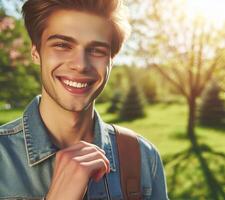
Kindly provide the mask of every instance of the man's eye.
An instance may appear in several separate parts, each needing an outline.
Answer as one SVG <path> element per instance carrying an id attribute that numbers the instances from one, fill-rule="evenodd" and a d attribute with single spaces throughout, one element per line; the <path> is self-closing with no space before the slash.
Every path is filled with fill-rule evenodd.
<path id="1" fill-rule="evenodd" d="M 107 50 L 94 47 L 90 47 L 92 48 L 88 48 L 87 51 L 88 54 L 95 57 L 104 57 L 109 55 L 109 51 L 107 48 Z"/>
<path id="2" fill-rule="evenodd" d="M 71 46 L 69 44 L 65 43 L 57 43 L 53 45 L 55 47 L 61 49 L 71 49 Z"/>

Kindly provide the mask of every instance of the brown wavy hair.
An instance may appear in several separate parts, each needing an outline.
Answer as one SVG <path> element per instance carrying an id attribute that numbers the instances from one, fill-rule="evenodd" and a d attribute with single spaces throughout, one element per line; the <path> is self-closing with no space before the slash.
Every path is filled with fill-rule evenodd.
<path id="1" fill-rule="evenodd" d="M 106 18 L 111 23 L 113 30 L 113 36 L 111 44 L 111 57 L 114 57 L 119 51 L 124 41 L 128 36 L 130 32 L 130 27 L 127 16 L 127 8 L 123 4 L 122 0 L 27 0 L 22 7 L 22 11 L 26 28 L 33 44 L 40 50 L 41 42 L 41 37 L 43 32 L 46 27 L 47 21 L 49 16 L 54 12 L 58 10 L 63 9 L 82 11 L 90 13 Z"/>

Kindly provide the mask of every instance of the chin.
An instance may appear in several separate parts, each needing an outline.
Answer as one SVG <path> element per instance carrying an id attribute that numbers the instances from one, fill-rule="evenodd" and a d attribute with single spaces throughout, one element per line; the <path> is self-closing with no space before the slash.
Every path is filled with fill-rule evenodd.
<path id="1" fill-rule="evenodd" d="M 63 109 L 70 112 L 82 112 L 87 110 L 92 106 L 90 105 L 94 105 L 91 103 L 84 104 L 78 105 L 68 105 L 68 104 L 66 105 L 62 103 L 63 104 L 59 103 L 57 104 Z"/>

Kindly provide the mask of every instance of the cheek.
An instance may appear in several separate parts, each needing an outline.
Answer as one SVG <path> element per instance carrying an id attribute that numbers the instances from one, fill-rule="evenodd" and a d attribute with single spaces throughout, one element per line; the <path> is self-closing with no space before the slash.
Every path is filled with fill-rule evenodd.
<path id="1" fill-rule="evenodd" d="M 89 59 L 89 63 L 101 74 L 108 73 L 111 71 L 111 59 L 107 58 L 102 59 L 96 58 L 91 58 L 93 59 Z"/>
<path id="2" fill-rule="evenodd" d="M 41 63 L 42 70 L 48 73 L 51 73 L 56 69 L 63 63 L 64 59 L 64 55 L 62 54 L 61 54 L 54 52 L 45 51 L 42 55 L 43 55 L 41 60 L 42 64 Z"/>
<path id="3" fill-rule="evenodd" d="M 55 60 L 62 61 L 68 60 L 74 57 L 74 55 L 73 51 L 69 52 L 65 51 L 66 52 L 57 50 L 53 50 L 49 52 L 49 56 L 55 59 Z"/>
<path id="4" fill-rule="evenodd" d="M 59 52 L 55 51 L 46 51 L 44 54 L 45 61 L 49 64 L 53 64 L 58 63 L 63 60 L 64 60 L 65 55 Z"/>

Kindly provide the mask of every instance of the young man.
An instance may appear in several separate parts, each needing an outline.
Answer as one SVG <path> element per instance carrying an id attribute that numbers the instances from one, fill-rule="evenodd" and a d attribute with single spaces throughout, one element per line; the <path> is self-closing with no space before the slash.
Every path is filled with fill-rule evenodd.
<path id="1" fill-rule="evenodd" d="M 0 127 L 0 199 L 38 199 L 59 200 L 102 199 L 123 199 L 120 178 L 118 154 L 114 130 L 112 126 L 103 122 L 98 114 L 94 109 L 94 101 L 103 89 L 108 79 L 112 66 L 112 60 L 119 50 L 125 38 L 129 26 L 124 15 L 124 7 L 121 1 L 116 0 L 27 0 L 23 7 L 23 11 L 26 27 L 32 42 L 31 54 L 35 63 L 40 65 L 41 72 L 42 88 L 41 96 L 37 96 L 27 107 L 22 117 Z M 158 153 L 152 144 L 139 137 L 141 156 L 141 187 L 142 199 L 163 200 L 168 199 L 162 164 Z"/>

